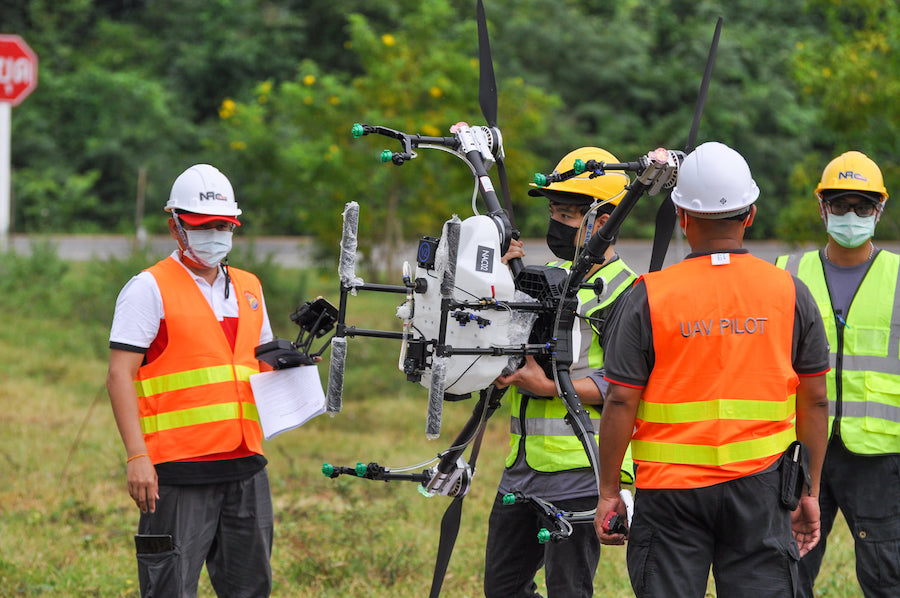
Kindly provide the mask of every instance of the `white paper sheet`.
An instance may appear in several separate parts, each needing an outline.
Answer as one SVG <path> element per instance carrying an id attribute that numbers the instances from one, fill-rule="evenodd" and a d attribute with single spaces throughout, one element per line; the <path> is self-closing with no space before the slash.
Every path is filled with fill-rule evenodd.
<path id="1" fill-rule="evenodd" d="M 311 419 L 325 412 L 325 397 L 316 365 L 296 367 L 253 374 L 249 378 L 259 414 L 261 426 L 266 440 L 270 440 L 279 434 L 302 425 Z"/>

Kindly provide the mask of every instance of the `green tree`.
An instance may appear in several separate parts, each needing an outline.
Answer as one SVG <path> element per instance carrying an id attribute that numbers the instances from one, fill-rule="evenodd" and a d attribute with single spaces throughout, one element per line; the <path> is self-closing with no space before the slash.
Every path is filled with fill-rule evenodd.
<path id="1" fill-rule="evenodd" d="M 226 100 L 220 110 L 232 155 L 226 159 L 240 180 L 250 206 L 268 205 L 266 230 L 297 231 L 314 235 L 334 251 L 341 231 L 340 215 L 346 201 L 357 200 L 361 206 L 360 235 L 389 248 L 423 234 L 438 234 L 443 221 L 453 213 L 467 216 L 474 185 L 470 170 L 451 155 L 422 149 L 419 157 L 400 168 L 378 163 L 381 148 L 400 149 L 398 142 L 386 138 L 353 140 L 349 130 L 355 121 L 431 136 L 449 135 L 448 126 L 463 119 L 473 125 L 484 123 L 477 100 L 478 77 L 477 38 L 473 19 L 457 21 L 448 1 L 422 3 L 401 18 L 401 26 L 395 31 L 377 31 L 364 15 L 351 15 L 347 51 L 355 53 L 363 73 L 355 77 L 326 73 L 312 61 L 303 62 L 295 80 L 278 85 L 262 84 L 253 102 Z M 553 108 L 555 99 L 517 79 L 500 81 L 500 112 L 504 131 L 526 131 L 536 138 L 544 132 L 543 115 Z M 528 152 L 507 146 L 510 180 L 523 181 L 531 177 L 536 159 Z M 528 146 L 525 138 L 514 147 Z"/>
<path id="2" fill-rule="evenodd" d="M 458 119 L 483 124 L 476 99 L 477 67 L 474 1 L 358 0 L 212 0 L 11 0 L 0 4 L 0 20 L 6 30 L 22 34 L 41 57 L 40 87 L 13 115 L 14 230 L 131 230 L 137 171 L 146 167 L 148 203 L 162 206 L 173 177 L 191 162 L 218 164 L 233 178 L 252 230 L 269 234 L 316 234 L 331 251 L 344 201 L 357 198 L 363 206 L 362 232 L 385 243 L 437 232 L 435 224 L 455 211 L 465 214 L 472 189 L 467 169 L 451 156 L 432 151 L 400 169 L 377 164 L 378 150 L 394 146 L 390 140 L 351 140 L 348 127 L 358 120 L 412 132 L 443 134 Z M 809 208 L 811 188 L 827 160 L 850 147 L 866 151 L 882 165 L 890 190 L 900 175 L 895 169 L 898 71 L 896 52 L 897 3 L 886 0 L 733 0 L 662 0 L 658 2 L 575 0 L 485 0 L 500 91 L 500 115 L 518 227 L 527 235 L 543 234 L 545 207 L 524 194 L 534 171 L 546 172 L 570 149 L 584 145 L 602 146 L 629 161 L 658 146 L 683 148 L 717 16 L 725 17 L 722 37 L 697 142 L 718 139 L 742 151 L 762 188 L 762 212 L 751 232 L 754 237 L 804 238 L 821 228 Z M 658 198 L 643 198 L 625 225 L 624 236 L 651 235 Z M 892 202 L 885 221 L 896 232 Z"/>
<path id="3" fill-rule="evenodd" d="M 900 8 L 893 0 L 853 0 L 839 3 L 822 0 L 808 0 L 806 9 L 823 24 L 824 34 L 809 37 L 796 45 L 792 72 L 803 90 L 802 101 L 816 111 L 818 126 L 811 127 L 808 133 L 814 142 L 814 151 L 795 163 L 791 179 L 791 201 L 781 218 L 780 236 L 795 240 L 821 240 L 824 232 L 815 204 L 813 192 L 824 166 L 834 157 L 848 150 L 861 150 L 878 163 L 882 170 L 888 192 L 900 190 L 900 147 L 897 142 L 900 132 L 900 107 L 896 100 L 900 91 L 900 65 L 897 60 L 900 44 L 895 33 L 900 25 Z M 896 238 L 900 233 L 900 208 L 889 201 L 879 226 L 878 237 Z"/>
<path id="4" fill-rule="evenodd" d="M 659 146 L 680 150 L 685 146 L 717 18 L 723 16 L 723 29 L 696 143 L 715 139 L 735 147 L 747 158 L 761 188 L 764 207 L 751 232 L 755 238 L 772 236 L 780 199 L 787 194 L 791 162 L 784 157 L 802 155 L 809 149 L 807 129 L 814 126 L 812 109 L 798 104 L 798 87 L 790 78 L 790 62 L 796 42 L 815 34 L 812 20 L 800 10 L 801 0 L 781 1 L 740 0 L 726 3 L 710 0 L 667 0 L 651 3 L 627 1 L 620 2 L 523 0 L 497 25 L 497 63 L 529 77 L 528 81 L 561 95 L 566 115 L 552 124 L 560 132 L 540 145 L 539 152 L 550 163 L 576 145 L 604 146 L 622 160 L 631 160 Z M 622 230 L 628 236 L 650 236 L 661 197 L 642 198 Z"/>

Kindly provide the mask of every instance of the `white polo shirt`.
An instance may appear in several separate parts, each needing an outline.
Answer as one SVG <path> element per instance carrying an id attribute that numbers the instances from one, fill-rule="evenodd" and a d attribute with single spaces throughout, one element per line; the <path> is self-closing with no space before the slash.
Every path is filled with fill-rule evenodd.
<path id="1" fill-rule="evenodd" d="M 144 271 L 135 276 L 124 286 L 117 299 L 110 335 L 110 345 L 125 345 L 146 350 L 158 335 L 160 323 L 164 318 L 163 300 L 156 280 L 150 272 Z M 185 266 L 177 250 L 171 255 L 192 277 L 212 309 L 218 321 L 222 322 L 226 317 L 238 318 L 238 307 L 236 293 L 231 282 L 228 299 L 225 298 L 225 277 L 220 267 L 212 285 Z M 261 295 L 260 299 L 263 309 L 263 321 L 260 333 L 260 345 L 273 340 L 274 336 L 267 314 L 264 299 Z"/>

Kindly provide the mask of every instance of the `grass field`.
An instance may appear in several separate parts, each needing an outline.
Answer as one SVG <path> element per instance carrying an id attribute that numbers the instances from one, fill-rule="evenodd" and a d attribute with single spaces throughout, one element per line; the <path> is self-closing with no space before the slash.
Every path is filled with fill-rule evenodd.
<path id="1" fill-rule="evenodd" d="M 42 255 L 28 260 L 7 255 L 0 269 L 0 431 L 0 596 L 138 597 L 132 538 L 139 514 L 126 493 L 124 455 L 105 392 L 108 324 L 117 290 L 141 262 L 73 267 Z M 372 461 L 391 467 L 418 464 L 447 447 L 474 407 L 473 401 L 445 405 L 442 437 L 434 442 L 424 439 L 427 390 L 405 381 L 396 368 L 397 346 L 390 341 L 358 338 L 349 345 L 343 412 L 335 417 L 322 416 L 265 444 L 276 514 L 276 537 L 272 560 L 275 597 L 419 597 L 428 594 L 438 539 L 440 519 L 450 500 L 444 497 L 423 498 L 412 483 L 367 481 L 343 477 L 333 480 L 322 475 L 322 464 L 348 465 Z M 487 518 L 507 449 L 508 412 L 504 407 L 490 420 L 472 489 L 465 502 L 461 529 L 442 595 L 455 598 L 480 596 Z M 338 302 L 330 274 L 301 276 L 264 267 L 272 322 L 280 336 L 294 338 L 286 307 L 319 294 Z M 820 597 L 859 596 L 853 569 L 852 543 L 842 522 L 838 522 L 820 580 Z M 605 547 L 596 579 L 596 596 L 631 596 L 622 549 Z M 352 298 L 350 312 L 375 320 L 353 322 L 365 327 L 392 327 L 395 295 Z M 199 595 L 213 596 L 204 574 Z M 308 296 L 296 296 L 298 285 L 310 291 Z M 320 366 L 325 379 L 327 362 Z"/>

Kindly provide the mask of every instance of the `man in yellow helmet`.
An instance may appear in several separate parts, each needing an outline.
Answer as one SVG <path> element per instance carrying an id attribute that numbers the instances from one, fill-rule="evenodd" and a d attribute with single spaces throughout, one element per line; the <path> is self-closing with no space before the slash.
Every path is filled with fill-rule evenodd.
<path id="1" fill-rule="evenodd" d="M 486 550 L 484 588 L 486 598 L 514 598 L 539 596 L 534 576 L 544 566 L 548 597 L 572 598 L 593 596 L 593 578 L 599 561 L 600 545 L 591 525 L 575 525 L 571 536 L 559 542 L 539 544 L 537 532 L 548 524 L 528 503 L 503 504 L 503 495 L 515 491 L 547 500 L 565 511 L 590 511 L 598 503 L 596 482 L 586 452 L 566 420 L 567 411 L 553 381 L 533 357 L 528 357 L 524 366 L 513 374 L 497 379 L 497 387 L 518 386 L 511 399 L 511 448 L 490 517 Z M 622 171 L 608 171 L 603 175 L 590 178 L 590 172 L 528 192 L 530 196 L 545 197 L 549 202 L 550 217 L 546 242 L 558 260 L 550 265 L 568 269 L 578 250 L 606 221 L 623 196 L 630 177 Z M 574 347 L 576 359 L 570 370 L 574 385 L 597 430 L 606 383 L 602 380 L 603 350 L 599 344 L 602 324 L 618 297 L 631 286 L 636 276 L 609 246 L 602 264 L 594 265 L 585 279 L 590 283 L 602 276 L 607 288 L 599 297 L 592 289 L 579 291 L 580 346 Z M 557 172 L 571 171 L 576 160 L 619 163 L 609 151 L 587 146 L 569 153 L 558 163 Z M 516 242 L 505 257 L 522 256 L 521 245 Z"/>
<path id="2" fill-rule="evenodd" d="M 832 160 L 825 168 L 815 191 L 829 239 L 823 249 L 798 255 L 780 257 L 776 263 L 794 273 L 810 287 L 822 314 L 828 336 L 832 369 L 827 379 L 829 404 L 829 441 L 822 473 L 820 500 L 823 541 L 800 561 L 800 597 L 809 598 L 826 549 L 826 541 L 839 508 L 854 536 L 857 578 L 866 597 L 900 596 L 900 391 L 900 256 L 877 248 L 871 240 L 888 196 L 880 169 L 869 157 L 857 151 L 849 151 Z"/>

